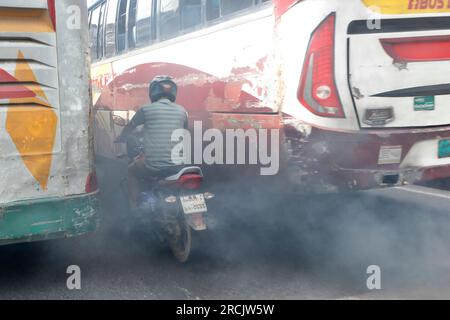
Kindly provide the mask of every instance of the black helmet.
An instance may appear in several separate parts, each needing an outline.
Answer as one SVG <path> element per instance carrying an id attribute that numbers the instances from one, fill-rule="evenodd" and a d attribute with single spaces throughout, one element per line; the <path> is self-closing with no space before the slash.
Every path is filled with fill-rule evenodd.
<path id="1" fill-rule="evenodd" d="M 155 102 L 163 98 L 168 98 L 171 102 L 175 102 L 177 94 L 177 86 L 173 79 L 169 76 L 160 76 L 155 77 L 150 84 L 149 91 L 151 102 Z"/>

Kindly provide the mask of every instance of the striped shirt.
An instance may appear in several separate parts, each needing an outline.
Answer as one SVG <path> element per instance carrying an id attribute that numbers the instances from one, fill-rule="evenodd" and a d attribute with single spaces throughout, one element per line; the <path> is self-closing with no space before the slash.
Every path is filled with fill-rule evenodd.
<path id="1" fill-rule="evenodd" d="M 140 125 L 144 125 L 144 151 L 147 168 L 161 170 L 175 165 L 172 158 L 172 149 L 180 142 L 176 141 L 172 141 L 172 135 L 175 130 L 180 129 L 187 129 L 188 125 L 188 118 L 186 110 L 181 106 L 174 103 L 167 99 L 161 99 L 159 101 L 143 107 L 139 109 L 131 121 L 130 125 L 136 127 Z"/>

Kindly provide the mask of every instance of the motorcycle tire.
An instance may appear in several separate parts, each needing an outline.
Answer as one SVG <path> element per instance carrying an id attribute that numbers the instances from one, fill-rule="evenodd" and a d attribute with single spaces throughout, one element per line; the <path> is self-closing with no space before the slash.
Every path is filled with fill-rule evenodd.
<path id="1" fill-rule="evenodd" d="M 169 246 L 175 259 L 181 263 L 186 263 L 189 259 L 192 249 L 192 229 L 188 224 L 182 211 L 180 207 L 177 214 L 177 222 L 173 226 L 174 230 L 172 235 L 168 241 Z"/>

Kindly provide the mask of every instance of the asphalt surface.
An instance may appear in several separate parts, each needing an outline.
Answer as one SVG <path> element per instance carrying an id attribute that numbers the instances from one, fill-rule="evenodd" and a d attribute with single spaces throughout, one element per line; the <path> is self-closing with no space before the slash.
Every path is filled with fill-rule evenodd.
<path id="1" fill-rule="evenodd" d="M 116 183 L 109 180 L 113 169 L 100 170 L 102 190 L 102 226 L 96 234 L 74 239 L 0 247 L 0 299 L 380 299 L 450 298 L 450 191 L 420 187 L 399 188 L 341 195 L 284 198 L 267 195 L 246 194 L 238 198 L 231 195 L 225 196 L 214 205 L 218 219 L 217 227 L 198 241 L 196 250 L 190 262 L 183 264 L 175 262 L 170 253 L 137 228 L 125 232 L 126 211 Z M 81 267 L 82 290 L 68 290 L 66 268 L 72 264 Z M 369 265 L 378 265 L 381 270 L 381 290 L 369 290 L 365 282 L 369 276 L 366 272 Z"/>

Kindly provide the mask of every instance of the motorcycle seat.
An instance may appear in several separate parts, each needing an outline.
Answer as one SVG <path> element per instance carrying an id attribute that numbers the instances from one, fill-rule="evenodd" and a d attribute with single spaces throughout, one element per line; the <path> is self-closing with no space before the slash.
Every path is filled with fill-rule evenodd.
<path id="1" fill-rule="evenodd" d="M 178 181 L 183 175 L 190 174 L 197 174 L 202 177 L 204 176 L 200 167 L 186 167 L 176 174 L 168 177 L 163 180 L 168 181 Z"/>

